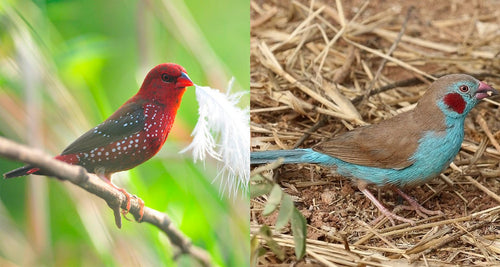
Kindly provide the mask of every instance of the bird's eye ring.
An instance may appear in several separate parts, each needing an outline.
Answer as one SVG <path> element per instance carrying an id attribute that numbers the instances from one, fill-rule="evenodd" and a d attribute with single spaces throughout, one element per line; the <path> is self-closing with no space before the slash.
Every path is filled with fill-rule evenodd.
<path id="1" fill-rule="evenodd" d="M 165 73 L 164 72 L 161 76 L 162 81 L 166 82 L 167 83 L 171 83 L 175 81 L 175 77 L 169 75 Z"/>
<path id="2" fill-rule="evenodd" d="M 461 85 L 459 88 L 460 91 L 465 93 L 469 92 L 469 87 L 466 85 Z"/>

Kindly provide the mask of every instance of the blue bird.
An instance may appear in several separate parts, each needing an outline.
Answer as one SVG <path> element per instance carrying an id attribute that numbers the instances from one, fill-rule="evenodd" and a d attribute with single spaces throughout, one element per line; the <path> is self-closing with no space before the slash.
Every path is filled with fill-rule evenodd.
<path id="1" fill-rule="evenodd" d="M 404 187 L 421 184 L 438 175 L 449 166 L 459 151 L 464 137 L 464 120 L 469 111 L 482 99 L 498 94 L 496 90 L 488 85 L 468 75 L 462 74 L 454 74 L 444 76 L 436 80 L 418 102 L 414 109 L 376 124 L 357 128 L 353 130 L 326 140 L 311 148 L 301 149 L 251 152 L 251 164 L 259 164 L 271 162 L 284 157 L 284 163 L 309 163 L 320 164 L 334 169 L 337 173 L 354 181 L 359 189 L 394 225 L 394 220 L 415 224 L 413 220 L 398 216 L 384 207 L 368 189 L 367 185 L 372 184 L 379 186 L 389 186 L 411 204 L 410 209 L 414 210 L 421 216 L 442 214 L 440 211 L 432 211 L 424 208 L 400 189 Z"/>

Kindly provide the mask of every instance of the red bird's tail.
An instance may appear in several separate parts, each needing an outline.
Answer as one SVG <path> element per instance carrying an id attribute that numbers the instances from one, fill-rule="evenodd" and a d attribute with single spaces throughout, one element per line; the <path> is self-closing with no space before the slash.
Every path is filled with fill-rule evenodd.
<path id="1" fill-rule="evenodd" d="M 30 165 L 28 165 L 18 168 L 6 173 L 3 175 L 5 179 L 18 177 L 36 173 L 38 170 L 39 172 L 39 168 L 36 168 Z"/>

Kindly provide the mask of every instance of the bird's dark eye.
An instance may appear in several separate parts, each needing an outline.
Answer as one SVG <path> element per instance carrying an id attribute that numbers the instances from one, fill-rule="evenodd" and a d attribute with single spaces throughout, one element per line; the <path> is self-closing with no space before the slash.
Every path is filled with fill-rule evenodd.
<path id="1" fill-rule="evenodd" d="M 171 76 L 165 73 L 164 72 L 161 76 L 162 81 L 166 82 L 167 83 L 171 83 L 175 81 L 175 77 L 173 76 Z"/>
<path id="2" fill-rule="evenodd" d="M 459 88 L 460 91 L 465 93 L 469 92 L 469 87 L 466 85 L 461 85 Z"/>

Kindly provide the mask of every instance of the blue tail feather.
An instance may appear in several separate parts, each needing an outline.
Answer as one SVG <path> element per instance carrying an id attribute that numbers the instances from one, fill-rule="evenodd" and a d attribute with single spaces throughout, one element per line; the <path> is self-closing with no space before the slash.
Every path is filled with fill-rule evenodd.
<path id="1" fill-rule="evenodd" d="M 251 164 L 260 164 L 269 163 L 275 161 L 279 158 L 283 158 L 285 164 L 296 163 L 322 163 L 318 156 L 322 154 L 317 152 L 316 152 L 311 149 L 295 149 L 291 150 L 283 150 L 265 151 L 251 152 Z"/>

